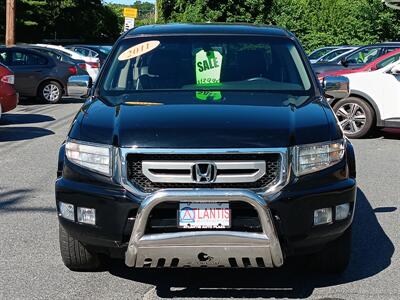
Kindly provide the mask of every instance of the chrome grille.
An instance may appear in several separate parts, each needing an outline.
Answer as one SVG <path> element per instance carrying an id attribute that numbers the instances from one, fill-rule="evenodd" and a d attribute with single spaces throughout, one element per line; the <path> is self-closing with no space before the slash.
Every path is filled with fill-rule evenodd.
<path id="1" fill-rule="evenodd" d="M 131 153 L 126 156 L 127 173 L 128 179 L 136 188 L 145 193 L 150 193 L 160 189 L 173 188 L 173 189 L 188 188 L 243 188 L 255 190 L 265 188 L 279 178 L 281 165 L 281 157 L 279 153 L 231 154 L 151 154 Z M 158 183 L 150 181 L 142 172 L 142 161 L 176 161 L 252 161 L 265 161 L 266 170 L 264 176 L 253 182 L 229 183 L 211 183 L 207 184 L 203 183 Z"/>

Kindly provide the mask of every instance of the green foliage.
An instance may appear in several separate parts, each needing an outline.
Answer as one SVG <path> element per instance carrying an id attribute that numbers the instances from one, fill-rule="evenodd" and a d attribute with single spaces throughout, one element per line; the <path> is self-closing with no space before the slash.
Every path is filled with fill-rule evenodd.
<path id="1" fill-rule="evenodd" d="M 258 23 L 262 23 L 266 18 L 271 5 L 272 0 L 222 0 L 218 1 L 210 0 L 159 0 L 160 16 L 164 21 L 187 22 L 235 22 Z"/>
<path id="2" fill-rule="evenodd" d="M 275 0 L 273 8 L 270 15 L 270 21 L 274 24 L 287 28 L 296 34 L 301 40 L 305 48 L 309 50 L 328 45 L 343 45 L 341 44 L 361 45 L 390 40 L 397 40 L 399 31 L 399 13 L 386 7 L 380 0 L 359 0 L 355 1 L 349 0 Z"/>
<path id="3" fill-rule="evenodd" d="M 135 26 L 145 25 L 154 23 L 154 13 L 155 11 L 154 4 L 144 1 L 136 1 L 131 5 L 127 5 L 108 3 L 106 4 L 109 9 L 111 9 L 118 19 L 118 27 L 122 30 L 124 23 L 123 8 L 127 7 L 138 8 L 138 17 L 135 21 Z"/>
<path id="4" fill-rule="evenodd" d="M 352 44 L 360 45 L 382 41 L 398 40 L 400 35 L 400 12 L 386 7 L 380 0 L 219 0 L 157 0 L 159 22 L 238 22 L 271 24 L 281 26 L 290 30 L 298 36 L 306 50 L 310 50 L 327 45 Z M 17 30 L 16 34 L 18 42 L 39 42 L 45 39 L 73 39 L 88 42 L 113 42 L 122 31 L 124 19 L 122 13 L 124 5 L 112 4 L 105 0 L 17 0 Z M 135 1 L 131 7 L 139 8 L 139 15 L 136 21 L 137 26 L 154 23 L 154 4 L 144 1 Z M 5 0 L 0 2 L 0 38 L 4 40 L 5 24 Z"/>
<path id="5" fill-rule="evenodd" d="M 398 39 L 400 32 L 400 12 L 386 7 L 381 0 L 257 0 L 222 0 L 218 1 L 208 0 L 159 0 L 160 15 L 162 22 L 239 22 L 273 24 L 286 28 L 298 36 L 307 50 L 311 50 L 322 46 L 347 44 L 360 45 Z"/>
<path id="6" fill-rule="evenodd" d="M 101 0 L 16 0 L 16 38 L 17 42 L 40 42 L 44 40 L 70 40 L 86 42 L 101 42 L 105 43 L 114 42 L 121 32 L 123 27 L 123 18 L 122 13 L 123 5 L 114 5 L 106 3 Z M 154 4 L 138 1 L 136 1 L 132 7 L 137 7 L 141 13 L 141 16 L 148 16 L 149 13 L 154 13 Z M 5 0 L 0 1 L 0 39 L 4 40 L 5 26 Z M 137 24 L 143 23 L 140 17 Z M 154 20 L 154 14 L 152 20 Z"/>

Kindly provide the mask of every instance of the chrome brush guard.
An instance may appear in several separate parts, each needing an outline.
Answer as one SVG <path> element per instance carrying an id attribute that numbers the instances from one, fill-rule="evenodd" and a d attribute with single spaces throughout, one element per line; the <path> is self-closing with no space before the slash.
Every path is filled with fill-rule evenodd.
<path id="1" fill-rule="evenodd" d="M 174 190 L 164 189 L 147 196 L 141 203 L 130 239 L 125 259 L 126 265 L 132 267 L 280 267 L 283 263 L 283 255 L 266 200 L 260 195 L 248 190 L 222 190 L 208 189 Z M 193 231 L 184 231 L 168 233 L 145 234 L 146 225 L 151 211 L 159 204 L 166 202 L 217 202 L 234 202 L 237 201 L 248 203 L 258 212 L 262 233 L 221 230 Z"/>

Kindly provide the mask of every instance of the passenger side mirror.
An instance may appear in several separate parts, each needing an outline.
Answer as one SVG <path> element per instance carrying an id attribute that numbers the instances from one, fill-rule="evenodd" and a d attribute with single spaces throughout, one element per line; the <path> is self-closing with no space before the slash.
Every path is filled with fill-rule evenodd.
<path id="1" fill-rule="evenodd" d="M 91 88 L 92 84 L 92 80 L 90 76 L 86 75 L 80 75 L 76 76 L 70 76 L 68 82 L 67 86 L 67 90 L 68 96 L 77 97 L 87 97 L 89 93 L 89 89 Z"/>
<path id="2" fill-rule="evenodd" d="M 326 95 L 331 98 L 340 99 L 348 97 L 350 93 L 349 86 L 349 80 L 347 77 L 341 76 L 326 76 L 323 80 L 322 85 Z"/>
<path id="3" fill-rule="evenodd" d="M 391 68 L 390 73 L 394 75 L 399 75 L 400 73 L 400 64 L 397 64 Z"/>

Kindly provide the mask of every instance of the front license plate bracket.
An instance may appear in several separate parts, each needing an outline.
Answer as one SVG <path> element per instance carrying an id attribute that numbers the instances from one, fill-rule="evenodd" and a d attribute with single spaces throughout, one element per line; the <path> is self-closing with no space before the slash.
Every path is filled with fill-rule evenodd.
<path id="1" fill-rule="evenodd" d="M 231 227 L 231 211 L 229 207 L 229 202 L 212 203 L 198 202 L 180 202 L 178 211 L 177 216 L 177 224 L 178 228 L 189 229 L 226 229 Z"/>

